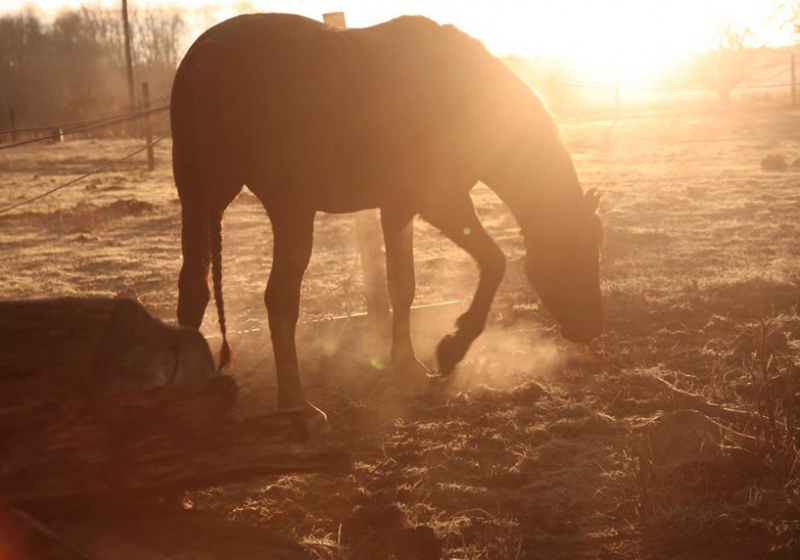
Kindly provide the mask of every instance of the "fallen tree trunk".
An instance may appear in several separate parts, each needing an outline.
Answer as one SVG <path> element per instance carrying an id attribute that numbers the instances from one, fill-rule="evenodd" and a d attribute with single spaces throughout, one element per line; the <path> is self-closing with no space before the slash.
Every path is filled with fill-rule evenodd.
<path id="1" fill-rule="evenodd" d="M 752 421 L 753 416 L 750 412 L 730 408 L 707 401 L 702 396 L 693 394 L 679 389 L 667 381 L 657 377 L 653 377 L 654 383 L 659 387 L 661 391 L 670 396 L 678 409 L 693 408 L 711 417 L 720 419 L 735 423 L 746 424 Z"/>
<path id="2" fill-rule="evenodd" d="M 30 400 L 62 399 L 70 395 L 83 398 L 118 391 L 161 386 L 177 383 L 200 386 L 216 373 L 208 345 L 197 330 L 170 326 L 150 316 L 141 305 L 131 300 L 62 298 L 49 300 L 0 302 L 0 405 Z"/>
<path id="3" fill-rule="evenodd" d="M 0 472 L 0 494 L 7 503 L 18 505 L 65 501 L 69 503 L 132 499 L 169 494 L 219 484 L 243 481 L 258 476 L 296 472 L 324 471 L 343 467 L 346 462 L 342 452 L 300 443 L 307 438 L 302 411 L 279 412 L 240 420 L 233 419 L 231 412 L 236 393 L 235 383 L 229 377 L 219 376 L 203 389 L 191 390 L 176 386 L 115 394 L 92 401 L 67 400 L 54 403 L 34 402 L 0 409 L 0 463 L 5 466 Z"/>
<path id="4" fill-rule="evenodd" d="M 8 549 L 8 525 L 0 522 L 0 557 L 37 557 L 125 559 L 163 559 L 165 554 L 184 557 L 190 552 L 199 558 L 269 558 L 295 560 L 308 557 L 297 543 L 217 518 L 187 514 L 179 508 L 171 511 L 150 511 L 160 498 L 179 496 L 182 492 L 225 483 L 244 482 L 263 475 L 329 471 L 345 467 L 347 460 L 343 452 L 308 444 L 304 410 L 284 411 L 238 420 L 232 415 L 238 390 L 232 378 L 216 375 L 208 346 L 198 331 L 164 325 L 131 300 L 88 300 L 64 299 L 33 302 L 0 302 L 0 521 L 13 517 L 24 536 Z M 97 548 L 95 538 L 109 546 Z"/>
<path id="5" fill-rule="evenodd" d="M 173 558 L 207 560 L 311 560 L 302 545 L 292 540 L 255 527 L 227 520 L 218 516 L 146 506 L 135 506 L 122 510 L 111 509 L 71 511 L 69 515 L 63 515 L 50 519 L 37 519 L 20 510 L 9 511 L 4 526 L 0 526 L 0 558 L 56 558 L 66 560 L 162 560 Z M 13 528 L 13 536 L 3 533 Z"/>
<path id="6" fill-rule="evenodd" d="M 695 409 L 710 417 L 716 418 L 734 423 L 747 424 L 753 420 L 753 414 L 745 411 L 730 408 L 710 402 L 700 396 L 679 389 L 667 381 L 654 375 L 640 375 L 628 377 L 629 382 L 651 387 L 671 398 L 674 409 Z"/>

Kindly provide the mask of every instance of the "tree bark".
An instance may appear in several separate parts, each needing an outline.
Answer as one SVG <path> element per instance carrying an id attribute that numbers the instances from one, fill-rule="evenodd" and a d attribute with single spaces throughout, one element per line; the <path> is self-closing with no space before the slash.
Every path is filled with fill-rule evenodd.
<path id="1" fill-rule="evenodd" d="M 213 361 L 207 344 L 197 330 L 169 326 L 152 317 L 136 302 L 128 300 L 63 298 L 49 300 L 0 302 L 0 406 L 30 400 L 60 399 L 68 396 L 83 397 L 119 391 L 180 383 L 197 386 L 204 384 L 215 373 Z"/>
<path id="2" fill-rule="evenodd" d="M 66 560 L 162 560 L 170 558 L 189 558 L 215 560 L 311 560 L 301 545 L 290 539 L 258 528 L 227 520 L 219 516 L 150 506 L 139 506 L 121 510 L 97 509 L 73 510 L 67 516 L 37 518 L 19 510 L 10 510 L 4 518 L 4 527 L 0 527 L 0 538 L 4 529 L 14 529 L 12 542 L 0 542 L 0 558 L 56 558 Z"/>
<path id="3" fill-rule="evenodd" d="M 235 401 L 236 387 L 232 379 L 220 375 L 204 389 L 192 390 L 176 386 L 121 393 L 90 401 L 73 399 L 54 402 L 29 402 L 0 409 L 0 490 L 5 502 L 14 505 L 38 505 L 56 502 L 82 503 L 134 500 L 149 496 L 167 495 L 218 484 L 244 481 L 259 476 L 300 472 L 325 471 L 343 467 L 347 463 L 343 453 L 325 448 L 301 444 L 306 438 L 303 411 L 281 412 L 236 421 L 230 414 Z"/>
<path id="4" fill-rule="evenodd" d="M 162 498 L 213 485 L 247 481 L 260 476 L 337 470 L 348 463 L 343 452 L 307 444 L 305 410 L 285 411 L 237 420 L 233 414 L 238 389 L 232 378 L 216 374 L 208 346 L 198 331 L 164 325 L 131 300 L 62 299 L 30 302 L 0 302 L 0 519 L 12 519 L 21 530 L 7 535 L 9 524 L 0 523 L 0 557 L 36 557 L 128 559 L 163 559 L 165 554 L 183 557 L 192 550 L 205 558 L 268 558 L 295 560 L 308 557 L 297 543 L 221 519 L 172 511 L 148 511 Z M 52 554 L 22 553 L 27 550 L 50 550 Z M 96 540 L 109 546 L 97 551 Z"/>

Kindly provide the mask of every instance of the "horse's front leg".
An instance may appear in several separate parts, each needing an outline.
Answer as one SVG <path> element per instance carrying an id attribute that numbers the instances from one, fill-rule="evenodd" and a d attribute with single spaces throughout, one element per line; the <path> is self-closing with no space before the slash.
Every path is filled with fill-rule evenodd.
<path id="1" fill-rule="evenodd" d="M 391 357 L 393 370 L 397 375 L 412 383 L 425 379 L 428 372 L 424 365 L 417 360 L 412 344 L 410 332 L 410 310 L 415 294 L 415 277 L 413 255 L 413 217 L 410 213 L 404 214 L 389 209 L 381 211 L 381 219 L 386 249 L 387 275 L 388 290 L 392 309 L 393 324 Z"/>
<path id="2" fill-rule="evenodd" d="M 483 332 L 490 307 L 505 270 L 505 257 L 501 250 L 484 229 L 479 221 L 468 193 L 453 199 L 436 200 L 427 205 L 421 216 L 471 255 L 477 263 L 480 273 L 478 286 L 468 310 L 457 319 L 455 332 L 444 337 L 437 347 L 437 356 L 440 372 L 447 374 L 462 360 L 473 341 Z"/>
<path id="3" fill-rule="evenodd" d="M 276 367 L 278 387 L 278 405 L 279 409 L 306 408 L 309 412 L 312 430 L 319 428 L 316 424 L 328 425 L 326 415 L 307 401 L 299 376 L 295 337 L 299 311 L 300 295 L 302 279 L 310 259 L 313 242 L 314 211 L 291 208 L 269 211 L 274 236 L 273 263 L 264 299 L 267 309 Z"/>

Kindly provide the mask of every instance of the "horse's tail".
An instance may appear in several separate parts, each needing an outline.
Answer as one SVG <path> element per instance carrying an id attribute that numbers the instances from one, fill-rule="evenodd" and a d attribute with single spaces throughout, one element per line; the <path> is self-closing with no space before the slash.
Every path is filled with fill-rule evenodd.
<path id="1" fill-rule="evenodd" d="M 211 250 L 211 262 L 213 290 L 218 316 L 219 327 L 222 337 L 222 343 L 219 356 L 219 371 L 226 369 L 231 365 L 234 358 L 233 350 L 227 339 L 227 332 L 222 287 L 222 212 L 212 212 L 209 216 L 209 231 Z"/>
<path id="2" fill-rule="evenodd" d="M 183 227 L 184 263 L 191 256 L 191 265 L 187 267 L 186 281 L 179 294 L 179 323 L 199 328 L 209 298 L 207 276 L 209 264 L 211 269 L 214 295 L 222 341 L 219 357 L 219 370 L 227 369 L 233 360 L 233 351 L 227 339 L 227 333 L 222 288 L 222 218 L 225 207 L 224 196 L 219 192 L 221 177 L 219 172 L 220 164 L 217 160 L 220 148 L 215 132 L 219 129 L 213 96 L 208 84 L 214 84 L 214 80 L 206 75 L 208 63 L 198 64 L 197 58 L 205 59 L 216 54 L 214 49 L 206 45 L 196 43 L 191 49 L 193 56 L 187 54 L 177 72 L 172 92 L 171 115 L 175 175 L 183 210 Z"/>

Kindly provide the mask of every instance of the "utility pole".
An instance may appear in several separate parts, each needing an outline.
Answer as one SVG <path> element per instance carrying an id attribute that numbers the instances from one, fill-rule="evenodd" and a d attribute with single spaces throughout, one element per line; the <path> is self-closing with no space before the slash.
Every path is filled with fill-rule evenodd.
<path id="1" fill-rule="evenodd" d="M 135 112 L 136 108 L 135 101 L 135 90 L 132 64 L 131 43 L 130 29 L 128 15 L 127 0 L 122 0 L 122 13 L 126 60 L 129 100 L 129 112 Z"/>

